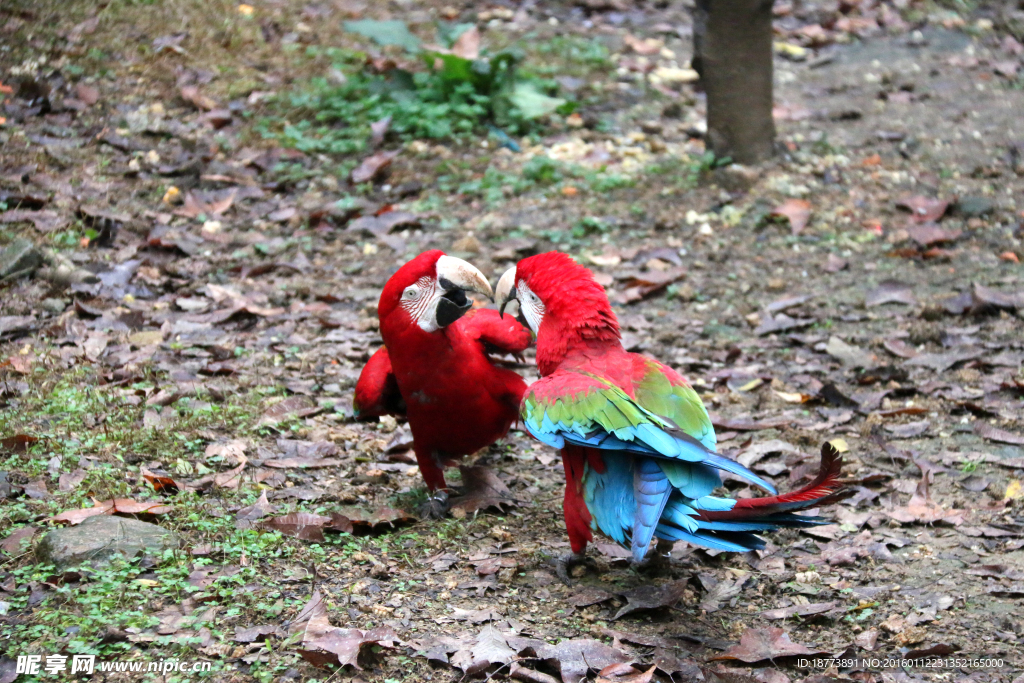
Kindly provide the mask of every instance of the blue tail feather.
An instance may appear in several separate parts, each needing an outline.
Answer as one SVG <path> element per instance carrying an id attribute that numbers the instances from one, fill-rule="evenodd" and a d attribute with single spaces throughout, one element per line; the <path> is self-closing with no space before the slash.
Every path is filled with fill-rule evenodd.
<path id="1" fill-rule="evenodd" d="M 764 546 L 764 542 L 751 534 L 738 534 L 732 539 L 701 532 L 691 533 L 678 528 L 662 524 L 658 526 L 657 533 L 659 538 L 672 541 L 685 541 L 692 544 L 720 551 L 737 552 L 744 552 Z"/>
<path id="2" fill-rule="evenodd" d="M 741 477 L 759 486 L 773 495 L 777 494 L 776 488 L 769 482 L 760 477 L 744 466 L 739 463 L 714 453 L 709 452 L 704 457 L 704 462 L 718 469 L 726 471 Z"/>
<path id="3" fill-rule="evenodd" d="M 631 551 L 636 562 L 642 561 L 653 537 L 660 518 L 672 492 L 672 486 L 668 478 L 653 458 L 639 458 L 634 461 L 634 475 L 633 488 L 635 507 L 631 543 Z"/>

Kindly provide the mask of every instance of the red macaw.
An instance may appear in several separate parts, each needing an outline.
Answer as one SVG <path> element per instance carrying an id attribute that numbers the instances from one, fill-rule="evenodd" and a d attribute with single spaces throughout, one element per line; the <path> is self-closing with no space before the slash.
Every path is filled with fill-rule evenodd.
<path id="1" fill-rule="evenodd" d="M 551 252 L 523 259 L 499 279 L 496 294 L 501 313 L 512 299 L 518 300 L 520 312 L 537 336 L 537 364 L 542 378 L 528 388 L 520 410 L 524 425 L 535 438 L 561 451 L 566 479 L 564 515 L 572 552 L 559 560 L 559 575 L 567 584 L 569 566 L 585 561 L 585 550 L 594 529 L 631 548 L 634 562 L 642 562 L 653 537 L 669 541 L 683 540 L 716 550 L 741 551 L 763 547 L 765 543 L 751 532 L 828 523 L 820 518 L 795 515 L 795 511 L 830 503 L 843 496 L 838 480 L 842 460 L 830 445 L 823 446 L 820 474 L 812 483 L 787 495 L 777 495 L 773 486 L 740 464 L 715 453 L 716 439 L 711 421 L 698 395 L 681 375 L 655 359 L 623 350 L 617 320 L 603 288 L 595 281 L 591 272 L 563 253 Z M 773 496 L 736 501 L 710 495 L 720 485 L 719 469 L 736 474 L 769 491 Z"/>
<path id="2" fill-rule="evenodd" d="M 516 372 L 495 365 L 487 353 L 492 350 L 520 355 L 533 340 L 529 331 L 511 319 L 502 319 L 497 311 L 482 309 L 471 311 L 472 303 L 465 292 L 477 292 L 492 297 L 491 287 L 480 271 L 467 262 L 432 249 L 403 265 L 387 282 L 379 299 L 378 314 L 384 346 L 369 359 L 357 382 L 353 405 L 357 417 L 391 414 L 407 416 L 413 437 L 413 445 L 419 468 L 431 494 L 426 511 L 429 516 L 440 517 L 447 511 L 448 492 L 442 468 L 453 464 L 451 459 L 471 454 L 504 436 L 516 418 L 526 384 Z"/>

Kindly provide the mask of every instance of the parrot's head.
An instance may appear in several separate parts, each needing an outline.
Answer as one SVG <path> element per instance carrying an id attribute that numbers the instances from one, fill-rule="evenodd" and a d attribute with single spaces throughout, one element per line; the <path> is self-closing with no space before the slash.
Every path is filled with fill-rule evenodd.
<path id="1" fill-rule="evenodd" d="M 483 274 L 468 262 L 445 254 L 439 250 L 431 250 L 423 253 L 402 266 L 387 282 L 382 292 L 378 305 L 378 315 L 382 325 L 416 325 L 425 332 L 432 333 L 453 323 L 472 307 L 472 302 L 466 292 L 476 292 L 493 298 L 492 289 Z"/>
<path id="2" fill-rule="evenodd" d="M 573 328 L 587 328 L 599 334 L 607 333 L 617 338 L 619 333 L 617 320 L 603 287 L 594 280 L 593 273 L 566 254 L 559 252 L 547 252 L 523 259 L 503 274 L 498 282 L 495 297 L 502 313 L 509 302 L 517 299 L 521 314 L 532 331 L 539 336 L 542 323 L 549 320 L 558 323 L 555 329 L 565 332 Z"/>

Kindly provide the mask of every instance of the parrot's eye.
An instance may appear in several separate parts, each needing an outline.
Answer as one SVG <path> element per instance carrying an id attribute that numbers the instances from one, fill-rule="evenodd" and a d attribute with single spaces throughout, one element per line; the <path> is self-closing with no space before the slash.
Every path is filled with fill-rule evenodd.
<path id="1" fill-rule="evenodd" d="M 403 292 L 402 296 L 403 300 L 411 301 L 416 300 L 419 296 L 419 289 L 415 286 L 408 286 Z"/>

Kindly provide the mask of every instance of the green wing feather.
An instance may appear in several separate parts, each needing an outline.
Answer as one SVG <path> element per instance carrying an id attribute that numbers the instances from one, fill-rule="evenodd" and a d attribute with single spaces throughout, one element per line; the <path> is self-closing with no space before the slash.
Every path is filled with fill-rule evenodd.
<path id="1" fill-rule="evenodd" d="M 668 374 L 669 370 L 656 361 L 648 360 L 647 371 L 641 380 L 634 385 L 637 403 L 644 408 L 668 420 L 684 432 L 700 441 L 711 450 L 715 450 L 716 444 L 715 434 L 710 418 L 704 405 L 696 391 L 679 377 L 675 382 Z"/>

